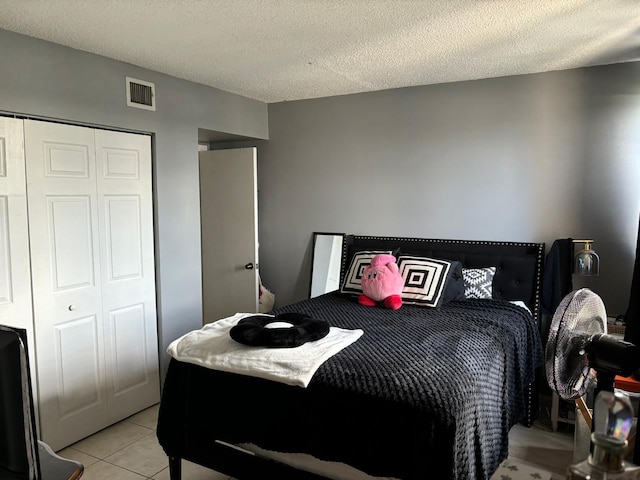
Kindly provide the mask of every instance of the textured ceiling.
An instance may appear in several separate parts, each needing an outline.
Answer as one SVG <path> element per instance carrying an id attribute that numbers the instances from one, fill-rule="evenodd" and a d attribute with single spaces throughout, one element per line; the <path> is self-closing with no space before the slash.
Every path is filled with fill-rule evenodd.
<path id="1" fill-rule="evenodd" d="M 566 69 L 587 66 L 640 60 L 640 0 L 252 0 L 0 0 L 0 28 L 98 54 L 266 102 L 304 99 L 386 89 Z"/>

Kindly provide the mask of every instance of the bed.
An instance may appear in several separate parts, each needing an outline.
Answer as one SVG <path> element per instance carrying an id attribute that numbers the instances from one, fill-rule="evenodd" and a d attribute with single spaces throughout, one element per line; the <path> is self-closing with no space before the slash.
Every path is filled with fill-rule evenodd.
<path id="1" fill-rule="evenodd" d="M 180 480 L 182 458 L 240 479 L 259 478 L 319 479 L 324 478 L 396 478 L 406 480 L 429 478 L 464 480 L 489 478 L 508 454 L 508 432 L 518 421 L 530 426 L 537 411 L 535 377 L 543 359 L 539 328 L 540 298 L 544 243 L 471 241 L 347 235 L 342 251 L 341 290 L 273 310 L 274 316 L 293 311 L 328 321 L 336 329 L 365 332 L 356 340 L 321 363 L 305 387 L 261 377 L 222 371 L 172 357 L 163 387 L 157 430 L 158 441 L 169 458 L 171 480 Z M 438 298 L 411 290 L 406 303 L 397 311 L 359 305 L 349 281 L 370 252 L 392 252 L 400 262 L 411 258 L 414 278 L 419 278 L 423 262 L 436 260 L 448 266 Z M 491 274 L 477 298 L 467 298 L 447 291 L 462 268 L 467 272 Z M 334 473 L 333 466 L 346 467 L 345 472 Z"/>

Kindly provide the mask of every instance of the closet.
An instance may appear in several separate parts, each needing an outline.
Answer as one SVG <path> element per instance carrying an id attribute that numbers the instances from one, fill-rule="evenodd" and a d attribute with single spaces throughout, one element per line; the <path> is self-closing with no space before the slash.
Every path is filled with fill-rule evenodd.
<path id="1" fill-rule="evenodd" d="M 0 297 L 13 299 L 0 304 L 1 323 L 26 328 L 29 333 L 30 360 L 39 416 L 40 437 L 54 449 L 60 449 L 159 401 L 158 345 L 157 338 L 151 176 L 151 141 L 150 136 L 38 121 L 0 118 L 2 142 L 7 147 L 5 175 L 7 187 L 0 181 L 0 223 L 8 233 L 0 243 L 0 285 Z"/>

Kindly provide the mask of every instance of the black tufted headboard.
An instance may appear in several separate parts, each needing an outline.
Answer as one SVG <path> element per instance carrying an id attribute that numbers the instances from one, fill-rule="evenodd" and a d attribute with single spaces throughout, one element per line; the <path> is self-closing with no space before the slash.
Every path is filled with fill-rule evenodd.
<path id="1" fill-rule="evenodd" d="M 545 249 L 545 243 L 454 240 L 347 235 L 344 243 L 341 270 L 341 283 L 353 256 L 356 252 L 364 250 L 385 250 L 394 251 L 399 250 L 403 253 L 426 256 L 443 259 L 460 261 L 464 267 L 473 268 L 496 266 L 496 272 L 493 284 L 494 298 L 508 300 L 523 300 L 533 312 L 535 319 L 539 321 L 542 272 Z"/>

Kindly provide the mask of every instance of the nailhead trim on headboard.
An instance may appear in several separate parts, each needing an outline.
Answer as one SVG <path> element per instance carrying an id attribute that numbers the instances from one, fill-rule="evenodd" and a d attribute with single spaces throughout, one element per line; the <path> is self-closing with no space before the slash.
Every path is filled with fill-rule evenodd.
<path id="1" fill-rule="evenodd" d="M 473 240 L 438 239 L 391 236 L 348 235 L 346 235 L 342 253 L 341 281 L 348 265 L 346 265 L 349 245 L 347 239 L 350 237 L 357 241 L 367 240 L 394 241 L 402 243 L 422 243 L 446 245 L 446 244 L 459 245 L 509 246 L 536 249 L 536 262 L 535 273 L 533 314 L 537 323 L 539 321 L 541 310 L 540 298 L 541 292 L 542 271 L 545 243 L 521 242 L 499 241 Z"/>

